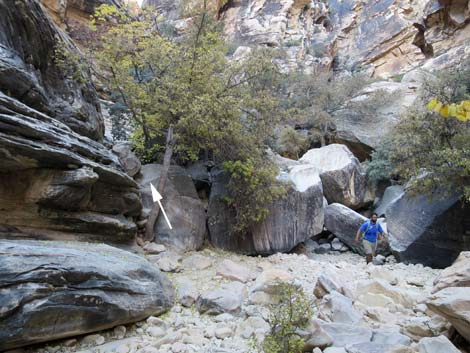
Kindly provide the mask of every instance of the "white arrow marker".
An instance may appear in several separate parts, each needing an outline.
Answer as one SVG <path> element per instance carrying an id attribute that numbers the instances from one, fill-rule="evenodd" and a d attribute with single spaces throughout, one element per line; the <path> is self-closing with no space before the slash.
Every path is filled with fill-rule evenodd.
<path id="1" fill-rule="evenodd" d="M 150 185 L 152 194 L 153 202 L 158 202 L 159 205 L 161 209 L 165 219 L 170 229 L 172 229 L 172 227 L 164 209 L 160 201 L 161 201 L 163 197 L 162 196 L 153 185 L 151 182 Z"/>

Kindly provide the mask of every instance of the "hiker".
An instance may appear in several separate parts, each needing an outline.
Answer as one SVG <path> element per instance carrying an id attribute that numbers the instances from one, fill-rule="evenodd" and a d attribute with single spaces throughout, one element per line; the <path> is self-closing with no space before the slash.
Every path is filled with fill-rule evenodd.
<path id="1" fill-rule="evenodd" d="M 361 234 L 364 234 L 362 243 L 366 254 L 366 258 L 367 264 L 371 262 L 375 254 L 377 246 L 377 241 L 378 235 L 380 240 L 384 239 L 385 234 L 380 224 L 377 223 L 378 214 L 373 213 L 368 221 L 364 222 L 358 230 L 356 235 L 355 242 L 359 242 Z"/>

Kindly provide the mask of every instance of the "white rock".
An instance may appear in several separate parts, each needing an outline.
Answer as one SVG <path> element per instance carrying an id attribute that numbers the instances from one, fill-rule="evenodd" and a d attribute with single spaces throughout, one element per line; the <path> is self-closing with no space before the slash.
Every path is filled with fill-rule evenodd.
<path id="1" fill-rule="evenodd" d="M 459 353 L 461 352 L 449 341 L 447 337 L 443 336 L 434 337 L 426 338 L 421 339 L 418 345 L 419 347 L 419 353 Z"/>
<path id="2" fill-rule="evenodd" d="M 221 328 L 216 328 L 214 334 L 215 332 L 215 336 L 220 339 L 224 339 L 232 336 L 233 332 L 231 328 L 227 327 L 219 327 Z"/>
<path id="3" fill-rule="evenodd" d="M 165 330 L 160 327 L 154 326 L 150 326 L 152 327 L 147 328 L 146 333 L 151 336 L 154 337 L 159 338 L 165 336 Z"/>
<path id="4" fill-rule="evenodd" d="M 101 335 L 97 334 L 86 335 L 82 340 L 82 343 L 85 344 L 101 345 L 105 342 L 105 338 Z"/>
<path id="5" fill-rule="evenodd" d="M 122 325 L 115 327 L 113 331 L 115 336 L 120 339 L 124 338 L 125 335 L 127 330 L 126 331 L 126 327 Z"/>
<path id="6" fill-rule="evenodd" d="M 165 251 L 166 251 L 166 247 L 162 244 L 158 244 L 151 242 L 147 244 L 143 248 L 145 252 L 149 254 L 159 254 Z"/>
<path id="7" fill-rule="evenodd" d="M 260 291 L 270 294 L 277 294 L 278 290 L 278 284 L 283 283 L 287 284 L 293 282 L 293 276 L 287 272 L 283 270 L 277 269 L 268 269 L 261 273 L 256 280 L 252 290 L 253 292 Z"/>

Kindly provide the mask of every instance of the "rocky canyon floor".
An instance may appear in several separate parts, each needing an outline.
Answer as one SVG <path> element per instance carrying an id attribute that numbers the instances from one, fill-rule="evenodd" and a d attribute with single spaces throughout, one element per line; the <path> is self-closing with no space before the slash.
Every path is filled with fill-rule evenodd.
<path id="1" fill-rule="evenodd" d="M 325 353 L 356 352 L 418 352 L 421 337 L 435 337 L 446 331 L 449 325 L 445 320 L 429 312 L 423 302 L 431 292 L 434 280 L 440 271 L 419 265 L 407 265 L 388 260 L 383 266 L 366 265 L 363 258 L 350 252 L 333 252 L 326 254 L 305 253 L 301 254 L 277 254 L 267 257 L 250 257 L 208 248 L 195 252 L 179 255 L 166 251 L 157 254 L 160 250 L 158 246 L 150 249 L 154 254 L 146 255 L 150 261 L 167 273 L 177 290 L 177 302 L 170 311 L 159 317 L 151 317 L 144 321 L 85 336 L 67 339 L 25 349 L 27 353 L 60 353 L 70 352 L 95 353 L 114 352 L 118 353 L 197 352 L 248 352 L 250 343 L 254 336 L 261 341 L 269 329 L 267 322 L 274 283 L 278 281 L 291 282 L 301 286 L 314 305 L 314 318 L 304 337 L 311 347 L 322 347 Z"/>

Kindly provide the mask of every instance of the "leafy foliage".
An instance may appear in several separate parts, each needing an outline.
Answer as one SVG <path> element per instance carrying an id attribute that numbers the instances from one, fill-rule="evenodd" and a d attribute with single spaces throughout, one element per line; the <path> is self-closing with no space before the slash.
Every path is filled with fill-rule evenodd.
<path id="1" fill-rule="evenodd" d="M 423 193 L 431 195 L 437 188 L 450 194 L 460 193 L 470 202 L 470 121 L 461 117 L 455 119 L 445 118 L 459 113 L 449 107 L 460 105 L 466 110 L 465 102 L 461 103 L 470 94 L 470 63 L 465 63 L 461 66 L 446 70 L 425 82 L 421 93 L 420 104 L 413 110 L 404 116 L 395 128 L 390 137 L 391 144 L 388 153 L 388 160 L 391 164 L 393 171 L 406 181 L 410 179 L 409 190 L 413 193 Z M 433 111 L 426 110 L 426 104 L 429 100 L 433 103 L 429 106 Z M 379 159 L 374 158 L 373 162 L 377 163 Z"/>
<path id="2" fill-rule="evenodd" d="M 235 161 L 227 161 L 223 163 L 224 170 L 230 174 L 231 178 L 228 186 L 231 194 L 225 198 L 225 202 L 236 210 L 236 225 L 233 231 L 238 232 L 243 232 L 248 229 L 250 225 L 260 222 L 268 216 L 269 210 L 267 206 L 273 201 L 285 195 L 286 189 L 275 181 L 279 170 L 270 162 L 262 162 L 249 158 L 244 161 L 237 160 Z"/>
<path id="3" fill-rule="evenodd" d="M 270 326 L 270 331 L 262 343 L 253 345 L 260 351 L 267 353 L 301 353 L 305 344 L 304 340 L 297 334 L 298 330 L 307 326 L 312 315 L 312 306 L 302 289 L 290 284 L 283 283 L 278 285 L 278 295 L 279 303 L 271 306 L 271 313 L 268 322 Z"/>
<path id="4" fill-rule="evenodd" d="M 372 152 L 371 160 L 366 163 L 366 169 L 368 177 L 372 180 L 377 182 L 380 181 L 385 181 L 389 180 L 391 176 L 394 172 L 394 169 L 390 159 L 391 142 L 385 139 L 382 144 L 376 150 Z"/>
<path id="5" fill-rule="evenodd" d="M 204 3 L 199 12 L 193 15 L 193 27 L 185 34 L 175 38 L 162 30 L 164 22 L 153 10 L 145 10 L 135 15 L 124 9 L 105 5 L 98 8 L 94 24 L 99 36 L 93 51 L 93 60 L 99 64 L 99 73 L 111 90 L 119 95 L 118 103 L 125 107 L 134 127 L 132 138 L 137 153 L 144 162 L 159 161 L 163 153 L 167 156 L 172 156 L 182 162 L 197 160 L 203 154 L 210 155 L 216 163 L 225 162 L 224 166 L 231 176 L 228 204 L 235 209 L 240 221 L 238 230 L 246 229 L 250 223 L 262 221 L 269 211 L 266 204 L 280 195 L 279 188 L 276 184 L 273 165 L 264 157 L 267 139 L 272 135 L 273 126 L 279 121 L 278 100 L 273 94 L 279 78 L 269 50 L 253 50 L 243 60 L 231 61 L 226 58 L 228 49 L 223 40 L 218 24 L 207 10 Z M 165 135 L 172 136 L 170 140 L 165 139 Z"/>
<path id="6" fill-rule="evenodd" d="M 280 135 L 279 142 L 279 152 L 285 157 L 293 159 L 299 159 L 299 154 L 305 152 L 308 148 L 310 144 L 308 138 L 304 136 L 290 126 L 286 126 L 282 131 Z"/>
<path id="7" fill-rule="evenodd" d="M 470 101 L 466 100 L 459 103 L 444 104 L 436 99 L 434 97 L 428 104 L 428 110 L 433 110 L 439 113 L 443 118 L 453 117 L 463 122 L 470 121 Z"/>

